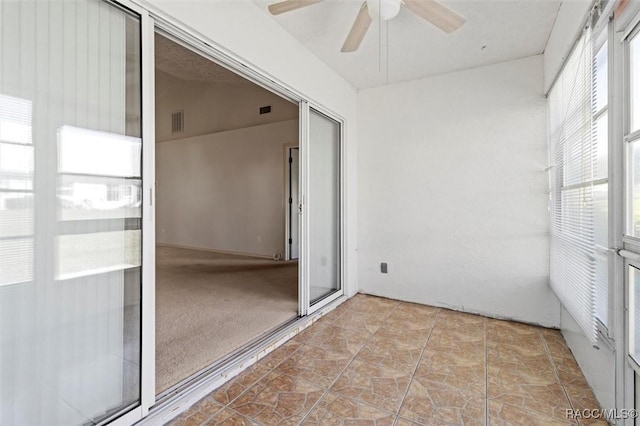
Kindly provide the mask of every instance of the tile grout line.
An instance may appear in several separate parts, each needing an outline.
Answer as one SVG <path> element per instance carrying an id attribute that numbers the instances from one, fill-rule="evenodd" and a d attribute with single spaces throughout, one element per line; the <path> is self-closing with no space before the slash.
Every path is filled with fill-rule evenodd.
<path id="1" fill-rule="evenodd" d="M 300 346 L 271 368 L 267 368 L 267 371 L 257 379 L 247 386 L 245 390 L 226 404 L 223 404 L 214 399 L 214 400 L 222 405 L 222 408 L 207 418 L 200 424 L 203 425 L 215 416 L 226 409 L 231 411 L 258 424 L 263 424 L 256 420 L 246 416 L 231 407 L 232 403 L 244 395 L 258 383 L 267 376 L 274 371 L 282 364 L 305 346 L 309 346 L 325 350 L 305 341 L 306 342 L 299 342 Z M 369 341 L 374 337 L 375 333 L 371 333 L 371 335 L 365 342 L 365 343 L 351 359 L 349 362 L 337 376 L 335 380 L 329 385 L 322 395 L 303 418 L 303 423 L 319 402 L 325 395 L 329 393 L 329 389 L 334 385 L 343 374 L 345 370 L 349 367 L 356 357 Z M 402 303 L 398 302 L 388 313 L 382 321 L 383 324 Z M 221 388 L 217 388 L 190 407 L 192 408 Z M 268 355 L 252 364 L 252 368 L 268 357 Z M 222 387 L 239 377 L 245 370 L 220 387 Z M 345 314 L 344 312 L 337 315 L 338 318 Z M 299 379 L 316 386 L 316 385 L 303 379 Z M 294 339 L 292 339 L 282 345 L 283 346 Z M 289 374 L 281 373 L 287 376 Z M 312 324 L 311 327 L 317 324 Z M 331 327 L 331 324 L 326 325 Z"/>
<path id="2" fill-rule="evenodd" d="M 484 341 L 485 363 L 485 426 L 489 426 L 489 376 L 488 369 L 489 371 L 488 362 L 488 341 L 487 332 L 488 326 L 487 322 L 488 322 L 487 318 L 484 318 Z"/>
<path id="3" fill-rule="evenodd" d="M 249 384 L 243 392 L 242 392 L 225 404 L 221 404 L 222 408 L 203 421 L 200 425 L 203 425 L 215 416 L 226 409 L 230 410 L 244 418 L 248 418 L 248 417 L 240 413 L 231 407 L 232 403 L 244 395 L 258 383 L 272 372 L 281 364 L 301 349 L 305 345 L 302 343 L 299 348 L 296 349 L 292 352 L 280 362 L 275 365 L 274 367 L 268 368 L 266 372 L 254 381 Z M 211 397 L 222 387 L 236 379 L 247 370 L 246 369 L 228 382 L 217 388 L 195 404 L 194 406 L 204 399 Z M 255 363 L 250 366 L 250 368 L 255 366 L 274 352 L 272 352 Z M 276 349 L 276 350 L 287 344 L 289 342 L 285 342 L 283 345 Z M 262 424 L 253 419 L 250 419 L 251 421 Z M 215 398 L 214 401 L 219 402 Z"/>
<path id="4" fill-rule="evenodd" d="M 572 411 L 575 412 L 575 408 L 566 388 L 560 376 L 559 371 L 547 343 L 542 330 L 538 330 L 539 335 L 543 343 L 545 350 L 550 361 L 555 375 L 562 389 L 566 399 Z M 576 424 L 582 424 L 579 420 Z"/>
<path id="5" fill-rule="evenodd" d="M 430 330 L 419 357 L 406 390 L 400 403 L 399 406 L 394 423 L 396 426 L 400 417 L 400 411 L 404 404 L 407 396 L 409 392 L 421 363 L 428 344 L 432 335 L 434 329 L 436 325 L 442 309 L 438 308 L 433 324 Z"/>
<path id="6" fill-rule="evenodd" d="M 364 343 L 360 349 L 358 350 L 356 354 L 352 355 L 351 360 L 347 364 L 340 372 L 336 377 L 332 383 L 328 385 L 326 389 L 322 395 L 310 409 L 300 422 L 301 425 L 307 420 L 309 416 L 330 391 L 331 387 L 333 387 L 338 380 L 342 377 L 344 373 L 349 367 L 353 362 L 357 356 L 364 348 L 370 340 L 374 337 L 375 333 L 371 333 L 369 337 Z M 389 310 L 389 312 L 382 322 L 386 321 L 389 317 L 400 305 L 398 302 L 394 308 Z M 314 347 L 316 346 L 310 345 Z"/>

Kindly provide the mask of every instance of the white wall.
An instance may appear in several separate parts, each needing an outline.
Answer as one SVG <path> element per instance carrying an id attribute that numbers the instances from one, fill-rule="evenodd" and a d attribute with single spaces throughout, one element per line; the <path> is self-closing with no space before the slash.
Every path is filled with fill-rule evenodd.
<path id="1" fill-rule="evenodd" d="M 548 184 L 547 180 L 546 103 L 543 93 L 543 70 L 542 55 L 400 84 L 364 90 L 359 93 L 359 275 L 361 291 L 373 294 L 555 327 L 559 325 L 559 302 L 549 288 L 548 241 Z M 389 262 L 389 274 L 380 274 L 380 262 Z"/>
<path id="2" fill-rule="evenodd" d="M 272 256 L 278 251 L 283 254 L 285 249 L 284 210 L 285 161 L 284 145 L 298 142 L 298 119 L 160 143 L 156 146 L 157 201 L 156 214 L 158 243 L 211 249 L 257 255 Z"/>
<path id="3" fill-rule="evenodd" d="M 357 231 L 356 210 L 357 188 L 357 126 L 357 92 L 352 86 L 290 35 L 269 16 L 249 0 L 135 0 L 153 10 L 182 23 L 207 38 L 208 42 L 230 53 L 244 62 L 257 67 L 277 81 L 283 82 L 309 99 L 322 105 L 345 118 L 346 170 L 346 218 L 347 222 L 345 264 L 347 280 L 344 284 L 347 294 L 352 295 L 357 291 L 357 260 L 356 245 Z"/>
<path id="4" fill-rule="evenodd" d="M 298 105 L 276 95 L 253 83 L 223 83 L 182 80 L 156 69 L 156 141 L 173 140 L 282 121 L 296 119 L 300 113 Z M 180 109 L 184 111 L 184 132 L 171 134 L 171 114 Z M 273 107 L 270 114 L 259 114 L 260 107 L 269 105 Z"/>

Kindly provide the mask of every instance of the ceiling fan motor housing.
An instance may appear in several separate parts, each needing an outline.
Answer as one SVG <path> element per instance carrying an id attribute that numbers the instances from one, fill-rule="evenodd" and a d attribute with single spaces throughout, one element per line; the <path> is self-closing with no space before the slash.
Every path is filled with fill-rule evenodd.
<path id="1" fill-rule="evenodd" d="M 392 19 L 397 16 L 400 10 L 401 6 L 402 0 L 366 0 L 367 6 L 369 13 L 370 17 L 375 20 L 379 18 L 386 21 Z"/>

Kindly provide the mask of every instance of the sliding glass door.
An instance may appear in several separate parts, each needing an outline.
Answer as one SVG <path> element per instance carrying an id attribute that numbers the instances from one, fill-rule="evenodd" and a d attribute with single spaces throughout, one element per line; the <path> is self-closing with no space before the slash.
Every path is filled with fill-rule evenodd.
<path id="1" fill-rule="evenodd" d="M 141 393 L 142 122 L 141 117 L 141 16 L 110 2 L 99 0 L 45 0 L 37 1 L 0 1 L 0 425 L 70 425 L 106 422 L 140 405 Z"/>
<path id="2" fill-rule="evenodd" d="M 342 294 L 342 232 L 341 207 L 342 203 L 341 176 L 342 123 L 315 109 L 307 107 L 307 139 L 303 149 L 305 170 L 304 171 L 303 209 L 305 213 L 303 222 L 306 229 L 304 246 L 306 251 L 303 261 L 306 281 L 308 285 L 305 289 L 308 313 L 314 311 Z"/>

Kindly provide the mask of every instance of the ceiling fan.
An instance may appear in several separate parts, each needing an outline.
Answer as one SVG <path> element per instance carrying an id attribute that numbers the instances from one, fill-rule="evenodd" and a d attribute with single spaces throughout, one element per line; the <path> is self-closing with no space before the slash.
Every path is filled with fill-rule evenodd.
<path id="1" fill-rule="evenodd" d="M 465 19 L 450 9 L 435 0 L 366 0 L 362 5 L 351 29 L 342 47 L 341 52 L 353 52 L 358 49 L 371 24 L 374 19 L 390 20 L 398 14 L 402 5 L 420 17 L 448 33 L 453 32 L 464 24 Z M 284 0 L 268 6 L 270 13 L 276 15 L 291 11 L 318 3 L 324 0 Z"/>

